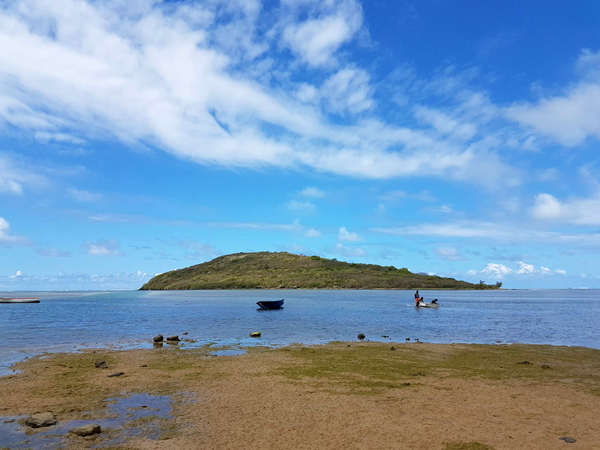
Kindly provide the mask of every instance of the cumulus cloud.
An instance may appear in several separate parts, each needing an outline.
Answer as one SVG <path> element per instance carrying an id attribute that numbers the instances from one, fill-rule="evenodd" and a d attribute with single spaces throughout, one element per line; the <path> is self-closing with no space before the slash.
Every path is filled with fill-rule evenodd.
<path id="1" fill-rule="evenodd" d="M 362 239 L 357 233 L 351 232 L 346 229 L 346 227 L 340 227 L 339 230 L 338 239 L 341 241 L 352 241 L 354 242 L 362 240 Z"/>
<path id="2" fill-rule="evenodd" d="M 119 241 L 115 239 L 110 239 L 106 240 L 102 240 L 93 242 L 89 242 L 85 243 L 84 247 L 89 255 L 100 256 L 122 256 L 124 255 L 120 248 L 121 248 Z"/>
<path id="3" fill-rule="evenodd" d="M 566 146 L 575 146 L 580 144 L 588 137 L 600 138 L 600 52 L 595 53 L 585 49 L 579 57 L 578 65 L 582 78 L 576 83 L 570 86 L 558 95 L 542 98 L 536 103 L 522 103 L 511 106 L 505 111 L 508 117 L 519 122 L 533 131 L 549 137 Z"/>
<path id="4" fill-rule="evenodd" d="M 575 225 L 592 226 L 596 226 L 600 225 L 600 197 L 584 198 L 573 198 L 566 201 L 561 201 L 551 195 L 543 192 L 535 197 L 535 203 L 531 211 L 531 215 L 536 219 L 567 223 Z"/>

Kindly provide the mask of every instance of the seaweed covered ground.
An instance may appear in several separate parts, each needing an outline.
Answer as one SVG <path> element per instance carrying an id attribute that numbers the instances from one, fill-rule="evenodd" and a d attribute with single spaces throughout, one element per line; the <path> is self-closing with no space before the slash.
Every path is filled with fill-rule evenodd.
<path id="1" fill-rule="evenodd" d="M 213 346 L 185 350 L 176 346 L 147 350 L 108 351 L 102 350 L 41 356 L 17 364 L 15 374 L 0 378 L 0 417 L 25 417 L 37 412 L 52 412 L 61 424 L 84 419 L 92 421 L 106 419 L 107 399 L 139 394 L 171 397 L 170 417 L 157 420 L 152 433 L 131 433 L 115 446 L 116 429 L 86 438 L 70 436 L 65 440 L 67 448 L 178 449 L 430 449 L 448 450 L 555 449 L 572 448 L 600 450 L 600 351 L 594 349 L 527 345 L 469 345 L 405 343 L 336 342 L 321 346 L 294 345 L 277 349 L 250 347 L 243 356 L 214 356 Z M 127 425 L 141 428 L 156 417 L 149 415 Z M 103 360 L 108 368 L 95 368 Z M 574 445 L 559 438 L 572 438 Z"/>

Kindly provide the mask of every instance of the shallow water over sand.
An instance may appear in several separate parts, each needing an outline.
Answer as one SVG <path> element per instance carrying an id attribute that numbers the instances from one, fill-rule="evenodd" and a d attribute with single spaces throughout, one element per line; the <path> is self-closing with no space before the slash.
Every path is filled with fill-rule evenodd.
<path id="1" fill-rule="evenodd" d="M 151 338 L 160 333 L 166 336 L 173 334 L 195 340 L 195 344 L 183 343 L 188 346 L 208 343 L 252 345 L 279 345 L 291 343 L 322 343 L 334 340 L 355 340 L 358 333 L 364 333 L 368 340 L 403 341 L 408 337 L 428 342 L 505 343 L 523 343 L 584 346 L 600 348 L 600 290 L 452 291 L 421 291 L 426 300 L 439 299 L 440 309 L 420 310 L 413 307 L 413 291 L 253 290 L 249 291 L 196 291 L 67 293 L 45 292 L 19 294 L 40 296 L 40 304 L 0 305 L 0 325 L 5 341 L 0 350 L 0 373 L 5 373 L 11 364 L 29 355 L 50 351 L 73 351 L 87 347 L 152 347 Z M 256 301 L 285 298 L 284 309 L 272 311 L 257 310 Z M 262 337 L 256 340 L 248 336 L 251 331 L 261 331 Z"/>

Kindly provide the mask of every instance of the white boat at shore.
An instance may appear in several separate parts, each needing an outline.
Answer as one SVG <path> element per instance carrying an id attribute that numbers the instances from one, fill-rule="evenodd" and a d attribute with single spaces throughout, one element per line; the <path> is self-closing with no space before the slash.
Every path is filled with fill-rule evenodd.
<path id="1" fill-rule="evenodd" d="M 36 297 L 31 297 L 9 298 L 4 298 L 0 297 L 0 303 L 40 303 L 40 299 Z"/>

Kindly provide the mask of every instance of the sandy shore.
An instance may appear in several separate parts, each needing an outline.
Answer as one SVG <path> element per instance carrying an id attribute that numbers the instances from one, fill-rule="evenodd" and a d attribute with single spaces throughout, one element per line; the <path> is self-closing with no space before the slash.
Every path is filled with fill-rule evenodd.
<path id="1" fill-rule="evenodd" d="M 292 346 L 281 349 L 248 349 L 248 355 L 213 357 L 208 348 L 181 350 L 174 347 L 150 350 L 104 351 L 52 355 L 18 363 L 20 373 L 0 378 L 0 416 L 19 416 L 49 411 L 62 423 L 73 420 L 102 418 L 106 408 L 105 399 L 142 392 L 173 397 L 171 418 L 160 422 L 161 432 L 153 439 L 143 434 L 115 445 L 110 443 L 119 430 L 108 430 L 93 438 L 68 437 L 68 448 L 88 448 L 92 446 L 127 449 L 437 449 L 441 450 L 528 449 L 600 449 L 600 350 L 581 348 L 515 345 L 511 346 L 359 343 L 355 342 L 313 347 Z M 105 360 L 109 369 L 94 368 L 97 360 Z M 566 435 L 578 440 L 573 445 L 558 439 Z M 124 372 L 123 376 L 107 377 L 114 372 Z"/>

